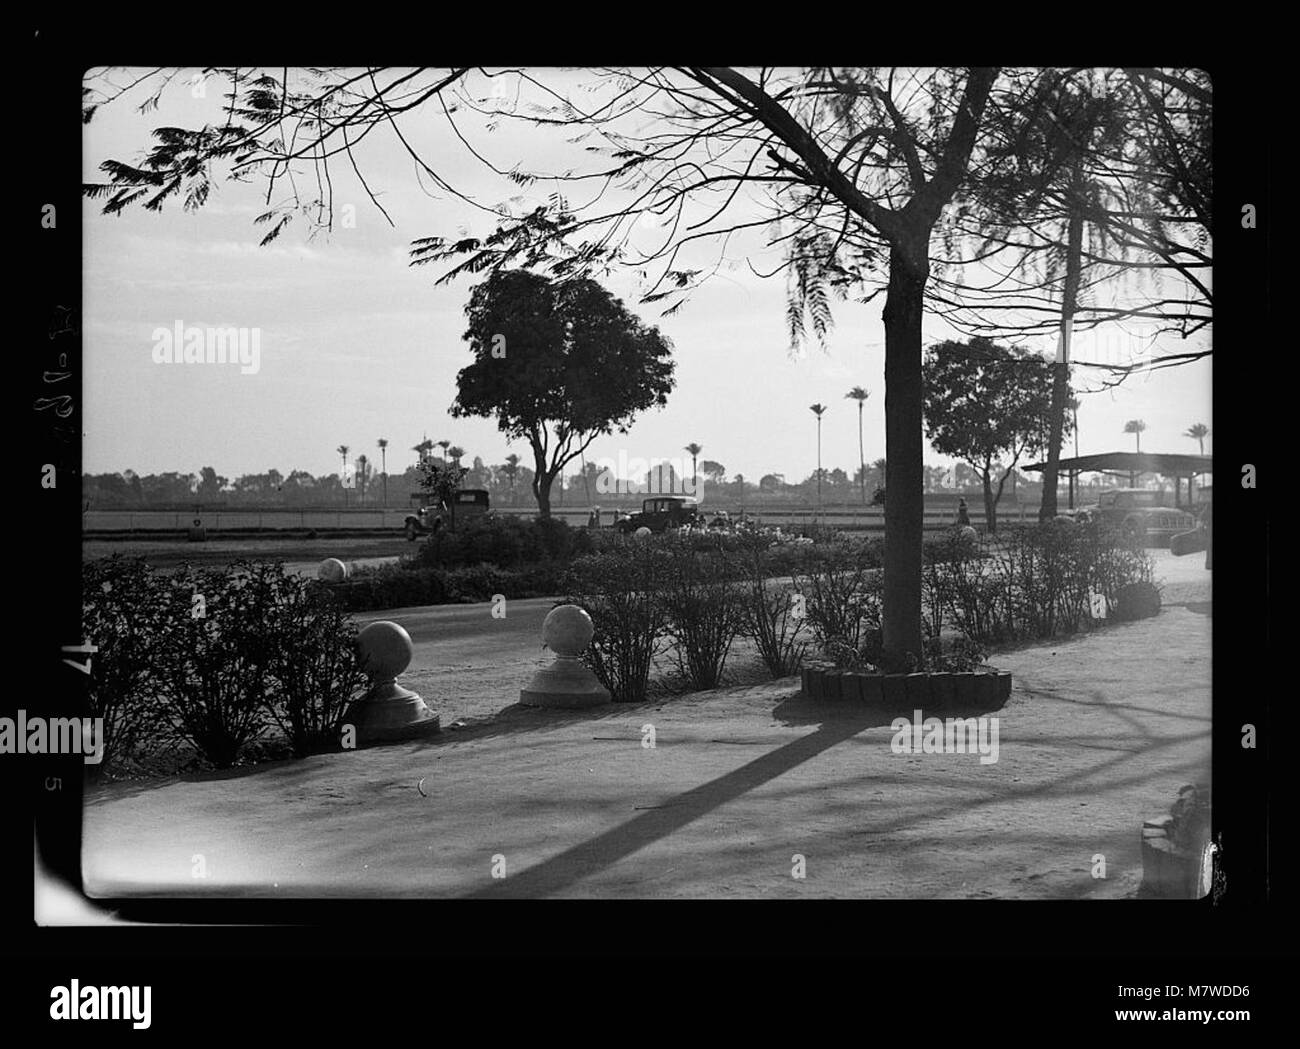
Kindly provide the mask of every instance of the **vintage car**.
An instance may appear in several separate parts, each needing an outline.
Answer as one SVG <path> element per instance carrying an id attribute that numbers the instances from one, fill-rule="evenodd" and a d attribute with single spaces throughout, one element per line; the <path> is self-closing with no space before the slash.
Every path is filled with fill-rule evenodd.
<path id="1" fill-rule="evenodd" d="M 687 497 L 668 497 L 660 496 L 644 499 L 642 510 L 619 520 L 616 526 L 621 533 L 631 534 L 641 527 L 646 527 L 656 534 L 670 529 L 702 525 L 703 517 L 695 500 Z"/>
<path id="2" fill-rule="evenodd" d="M 1196 528 L 1196 517 L 1186 509 L 1172 506 L 1172 494 L 1153 489 L 1124 488 L 1101 492 L 1097 505 L 1075 511 L 1074 518 L 1078 522 L 1101 521 L 1118 529 L 1126 536 L 1147 546 L 1167 546 L 1174 535 Z"/>
<path id="3" fill-rule="evenodd" d="M 489 513 L 489 494 L 487 490 L 477 489 L 467 489 L 456 492 L 450 507 L 435 500 L 430 492 L 412 492 L 411 499 L 415 509 L 405 517 L 404 528 L 407 541 L 413 541 L 420 535 L 436 534 L 445 527 L 455 527 L 456 523 L 474 517 L 482 517 Z"/>

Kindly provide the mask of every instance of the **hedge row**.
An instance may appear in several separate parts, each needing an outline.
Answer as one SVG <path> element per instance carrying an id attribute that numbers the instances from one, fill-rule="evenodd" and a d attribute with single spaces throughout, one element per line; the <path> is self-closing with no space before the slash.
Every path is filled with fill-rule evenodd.
<path id="1" fill-rule="evenodd" d="M 280 564 L 246 562 L 222 569 L 186 567 L 169 573 L 151 571 L 143 559 L 115 556 L 84 563 L 82 608 L 84 636 L 97 648 L 88 685 L 90 716 L 104 718 L 105 752 L 102 763 L 87 768 L 98 775 L 189 745 L 218 769 L 235 765 L 244 749 L 277 726 L 296 756 L 337 745 L 345 712 L 367 683 L 355 649 L 356 628 L 347 612 L 317 583 L 286 573 Z"/>

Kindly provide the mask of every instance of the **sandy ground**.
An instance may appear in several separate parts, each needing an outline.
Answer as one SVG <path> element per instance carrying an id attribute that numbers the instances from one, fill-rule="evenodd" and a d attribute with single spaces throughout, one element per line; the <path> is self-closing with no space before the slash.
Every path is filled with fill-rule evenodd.
<path id="1" fill-rule="evenodd" d="M 470 665 L 460 671 L 466 693 L 495 695 L 500 712 L 452 729 L 458 699 L 445 701 L 443 734 L 433 739 L 183 780 L 111 785 L 87 799 L 82 869 L 91 895 L 662 897 L 1132 898 L 1141 882 L 1139 841 L 1142 819 L 1163 813 L 1182 783 L 1210 781 L 1210 576 L 1199 557 L 1159 560 L 1167 607 L 1156 618 L 998 655 L 997 664 L 1015 674 L 1012 698 L 999 711 L 964 711 L 998 718 L 999 760 L 982 765 L 977 754 L 894 754 L 889 717 L 804 701 L 794 679 L 587 712 L 548 712 L 508 705 L 528 668 L 511 666 L 509 688 Z M 645 747 L 646 725 L 654 727 L 655 747 Z M 1104 856 L 1105 878 L 1092 876 Z"/>

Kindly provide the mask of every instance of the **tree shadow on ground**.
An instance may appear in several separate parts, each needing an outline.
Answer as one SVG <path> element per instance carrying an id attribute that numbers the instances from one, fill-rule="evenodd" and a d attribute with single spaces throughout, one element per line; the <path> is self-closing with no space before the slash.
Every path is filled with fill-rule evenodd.
<path id="1" fill-rule="evenodd" d="M 773 780 L 865 730 L 890 724 L 894 717 L 911 716 L 914 710 L 891 710 L 847 703 L 810 700 L 801 694 L 780 702 L 772 713 L 787 725 L 818 724 L 818 729 L 759 756 L 739 768 L 682 793 L 616 827 L 569 848 L 519 874 L 468 895 L 472 898 L 535 898 L 564 892 L 581 880 L 678 831 L 712 811 Z M 1148 745 L 1135 751 L 1126 750 L 1095 765 L 1069 772 L 1047 783 L 1001 790 L 989 798 L 973 801 L 968 796 L 929 813 L 930 818 L 939 818 L 1002 802 L 1067 794 L 1098 774 L 1110 774 L 1109 788 L 1146 779 L 1145 771 L 1122 777 L 1117 770 L 1137 758 L 1208 734 L 1208 729 L 1179 736 L 1158 737 L 1134 723 L 1131 727 Z M 1003 702 L 991 706 L 956 706 L 931 716 L 969 717 L 1003 708 Z M 877 833 L 898 832 L 916 818 L 910 813 L 874 823 Z M 1071 737 L 1060 742 L 1077 746 Z M 1138 827 L 1142 816 L 1135 814 Z"/>
<path id="2" fill-rule="evenodd" d="M 678 795 L 658 808 L 646 811 L 619 826 L 568 849 L 520 873 L 470 895 L 474 898 L 535 897 L 558 893 L 594 871 L 605 868 L 690 824 L 709 812 L 783 774 L 873 725 L 878 714 L 860 708 L 857 714 L 829 720 L 816 730 L 760 755 L 737 769 Z"/>

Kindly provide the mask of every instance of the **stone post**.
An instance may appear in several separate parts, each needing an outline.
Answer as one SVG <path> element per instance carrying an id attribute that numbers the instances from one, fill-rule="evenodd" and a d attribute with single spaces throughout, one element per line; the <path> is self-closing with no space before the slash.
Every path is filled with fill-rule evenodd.
<path id="1" fill-rule="evenodd" d="M 358 655 L 371 680 L 371 688 L 349 710 L 347 721 L 355 726 L 358 744 L 414 739 L 440 731 L 439 716 L 428 707 L 419 695 L 397 684 L 396 677 L 407 668 L 413 655 L 413 643 L 407 631 L 394 621 L 379 621 L 368 625 L 360 631 L 357 641 Z"/>
<path id="2" fill-rule="evenodd" d="M 575 605 L 563 605 L 552 610 L 545 619 L 542 632 L 544 645 L 557 655 L 553 665 L 538 670 L 529 683 L 520 693 L 520 701 L 523 705 L 569 709 L 590 707 L 610 702 L 610 694 L 600 683 L 591 669 L 580 662 L 579 657 L 590 643 L 594 633 L 594 627 L 588 612 Z"/>

